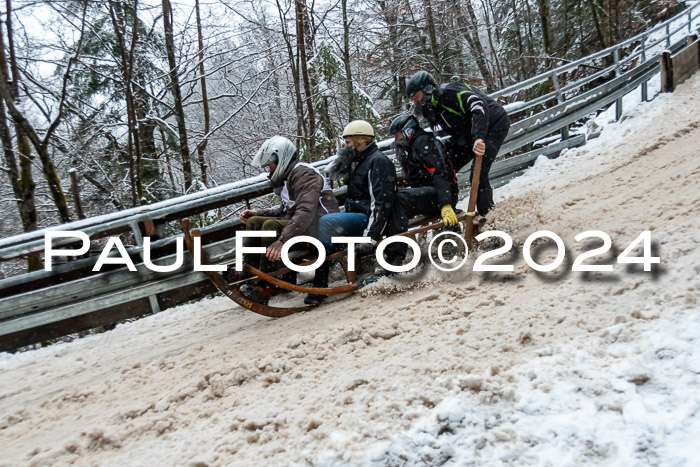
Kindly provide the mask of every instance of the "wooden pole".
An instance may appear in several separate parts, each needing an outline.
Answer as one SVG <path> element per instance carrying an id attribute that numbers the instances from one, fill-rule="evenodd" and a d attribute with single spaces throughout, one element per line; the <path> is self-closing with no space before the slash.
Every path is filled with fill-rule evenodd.
<path id="1" fill-rule="evenodd" d="M 660 57 L 661 73 L 661 84 L 662 92 L 673 92 L 673 70 L 672 65 L 671 56 L 670 52 L 663 52 Z"/>
<path id="2" fill-rule="evenodd" d="M 481 168 L 482 156 L 477 155 L 474 164 L 473 176 L 472 176 L 470 197 L 468 205 L 466 224 L 465 238 L 469 249 L 473 248 L 472 247 L 474 232 L 474 218 L 476 214 L 476 204 Z"/>

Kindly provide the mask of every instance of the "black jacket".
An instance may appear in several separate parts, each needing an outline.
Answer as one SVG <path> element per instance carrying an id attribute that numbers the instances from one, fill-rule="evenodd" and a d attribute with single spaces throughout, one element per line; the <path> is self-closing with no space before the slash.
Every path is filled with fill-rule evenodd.
<path id="1" fill-rule="evenodd" d="M 459 82 L 450 82 L 442 85 L 435 91 L 430 102 L 436 110 L 438 122 L 444 131 L 452 136 L 454 145 L 471 147 L 476 139 L 485 139 L 487 134 L 508 130 L 510 125 L 508 115 L 501 105 L 487 95 L 465 83 Z"/>
<path id="2" fill-rule="evenodd" d="M 458 186 L 455 172 L 442 144 L 434 135 L 418 128 L 409 142 L 410 149 L 407 153 L 399 154 L 399 160 L 410 188 L 416 187 L 433 186 L 436 190 L 439 207 L 449 204 L 454 206 L 458 199 Z"/>
<path id="3" fill-rule="evenodd" d="M 378 149 L 377 144 L 373 142 L 357 155 L 357 164 L 348 179 L 348 187 L 345 208 L 346 212 L 354 212 L 363 213 L 369 216 L 369 221 L 363 235 L 368 236 L 375 240 L 379 240 L 384 229 L 389 219 L 396 189 L 396 169 L 393 163 Z"/>

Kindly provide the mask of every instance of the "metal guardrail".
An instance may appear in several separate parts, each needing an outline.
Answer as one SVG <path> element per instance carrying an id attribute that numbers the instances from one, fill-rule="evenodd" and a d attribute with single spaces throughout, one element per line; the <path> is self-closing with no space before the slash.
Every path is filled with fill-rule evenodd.
<path id="1" fill-rule="evenodd" d="M 523 103 L 515 112 L 521 112 L 556 99 L 556 104 L 511 125 L 511 131 L 499 154 L 500 157 L 550 134 L 561 132 L 562 140 L 542 148 L 509 158 L 497 160 L 490 174 L 495 187 L 503 184 L 541 155 L 550 155 L 585 142 L 585 136 L 579 135 L 569 138 L 568 125 L 616 101 L 618 118 L 622 112 L 622 97 L 641 85 L 643 100 L 647 98 L 646 82 L 659 70 L 657 56 L 662 52 L 650 50 L 664 43 L 671 50 L 683 48 L 684 41 L 671 45 L 671 36 L 685 28 L 692 33 L 692 22 L 700 16 L 697 4 L 675 17 L 631 39 L 494 93 L 491 97 L 512 96 L 542 82 L 551 81 L 553 91 L 543 96 Z M 208 282 L 203 273 L 193 271 L 191 257 L 185 252 L 185 262 L 179 270 L 169 273 L 157 273 L 146 269 L 140 257 L 143 248 L 136 246 L 128 249 L 139 272 L 134 273 L 122 268 L 93 274 L 89 272 L 96 261 L 95 257 L 82 259 L 54 267 L 52 272 L 38 271 L 0 281 L 0 350 L 11 348 L 21 342 L 36 341 L 38 337 L 32 330 L 60 322 L 148 299 L 150 304 L 141 314 L 160 311 L 159 301 L 174 291 Z M 272 188 L 264 175 L 255 177 L 165 201 L 23 234 L 0 240 L 0 261 L 43 251 L 45 231 L 50 230 L 80 230 L 95 238 L 131 231 L 136 239 L 141 236 L 139 223 L 156 219 L 163 221 L 175 220 L 270 193 Z M 206 243 L 207 237 L 214 239 L 203 247 L 215 263 L 230 262 L 234 256 L 234 241 L 230 233 L 241 225 L 239 219 L 234 219 L 201 229 Z M 560 77 L 582 65 L 613 55 L 613 65 L 571 83 L 560 86 Z M 153 242 L 152 249 L 166 251 L 155 263 L 170 264 L 174 261 L 174 236 Z M 593 81 L 614 72 L 616 77 L 599 86 L 586 89 Z M 457 175 L 461 185 L 469 184 L 467 168 Z M 639 42 L 639 46 L 620 60 L 620 51 Z M 650 35 L 665 28 L 666 34 L 652 42 L 647 42 Z M 378 143 L 384 152 L 391 150 L 389 140 Z M 332 158 L 312 164 L 321 170 Z M 53 247 L 68 244 L 70 240 L 56 240 Z M 671 25 L 684 17 L 688 19 L 671 30 Z M 335 190 L 338 196 L 344 194 L 345 186 Z M 24 336 L 17 340 L 5 340 L 7 336 Z"/>

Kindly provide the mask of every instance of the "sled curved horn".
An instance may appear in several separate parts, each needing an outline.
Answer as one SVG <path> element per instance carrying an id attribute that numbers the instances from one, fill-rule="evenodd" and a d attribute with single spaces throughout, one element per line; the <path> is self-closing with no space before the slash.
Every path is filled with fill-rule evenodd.
<path id="1" fill-rule="evenodd" d="M 276 318 L 284 317 L 302 311 L 306 311 L 314 307 L 313 306 L 293 307 L 274 307 L 255 302 L 241 293 L 238 288 L 229 284 L 218 272 L 212 271 L 204 271 L 204 273 L 215 286 L 230 299 L 241 306 L 260 315 Z M 193 237 L 201 237 L 201 232 L 197 229 L 190 231 L 190 223 L 188 219 L 182 219 L 181 224 L 185 237 L 185 242 L 188 248 L 193 255 L 195 251 Z M 201 246 L 199 251 L 202 265 L 212 265 Z"/>

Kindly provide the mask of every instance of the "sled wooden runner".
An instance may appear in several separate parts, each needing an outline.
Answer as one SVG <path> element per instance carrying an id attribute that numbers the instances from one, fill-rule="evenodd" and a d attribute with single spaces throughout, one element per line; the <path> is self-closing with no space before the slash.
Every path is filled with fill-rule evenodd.
<path id="1" fill-rule="evenodd" d="M 357 271 L 348 271 L 347 262 L 347 251 L 340 251 L 327 256 L 324 262 L 336 260 L 342 262 L 349 284 L 340 286 L 323 288 L 303 286 L 289 283 L 276 277 L 288 272 L 289 268 L 284 268 L 268 273 L 262 271 L 248 264 L 243 265 L 244 270 L 257 278 L 287 291 L 309 294 L 324 295 L 337 295 L 351 293 L 359 289 Z M 255 302 L 241 293 L 239 289 L 241 282 L 231 284 L 227 282 L 221 274 L 215 271 L 204 271 L 204 273 L 221 292 L 236 303 L 256 313 L 270 317 L 284 317 L 302 311 L 306 311 L 315 307 L 311 306 L 295 307 L 275 307 Z M 395 235 L 407 237 L 417 240 L 418 235 L 426 232 L 444 227 L 444 222 L 438 218 L 420 220 L 414 229 Z M 193 256 L 195 251 L 193 238 L 202 236 L 199 229 L 190 230 L 190 223 L 188 219 L 183 219 L 181 223 L 185 238 L 185 244 Z M 200 244 L 199 254 L 203 265 L 212 265 L 209 260 Z M 457 216 L 459 222 L 464 222 L 468 225 L 473 219 L 469 217 L 467 213 L 462 213 Z M 304 259 L 300 264 L 305 265 L 313 263 L 314 259 Z"/>
<path id="2" fill-rule="evenodd" d="M 244 270 L 264 280 L 269 283 L 278 287 L 289 291 L 309 294 L 328 295 L 336 295 L 350 293 L 358 289 L 357 282 L 342 286 L 321 288 L 302 286 L 283 281 L 271 275 L 259 270 L 248 264 L 243 265 Z M 332 260 L 336 258 L 328 257 L 326 261 Z"/>

